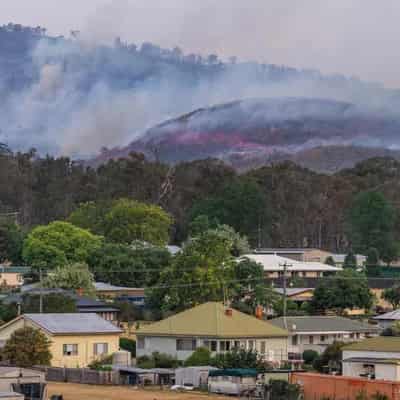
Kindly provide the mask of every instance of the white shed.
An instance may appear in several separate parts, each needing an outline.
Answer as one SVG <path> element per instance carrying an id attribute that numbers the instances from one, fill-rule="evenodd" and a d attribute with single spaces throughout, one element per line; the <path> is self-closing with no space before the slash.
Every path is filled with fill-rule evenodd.
<path id="1" fill-rule="evenodd" d="M 175 382 L 177 385 L 199 387 L 207 387 L 209 371 L 212 370 L 216 370 L 217 368 L 209 366 L 202 366 L 198 367 L 194 366 L 192 367 L 178 368 L 175 372 Z"/>

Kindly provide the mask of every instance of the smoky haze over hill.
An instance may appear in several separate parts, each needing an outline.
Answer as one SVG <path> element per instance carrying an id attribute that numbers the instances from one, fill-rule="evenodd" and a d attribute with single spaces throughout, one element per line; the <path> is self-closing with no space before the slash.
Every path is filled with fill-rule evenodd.
<path id="1" fill-rule="evenodd" d="M 384 141 L 384 148 L 397 149 L 400 141 L 392 131 L 397 125 L 397 112 L 400 101 L 399 91 L 385 89 L 379 85 L 337 75 L 325 76 L 316 71 L 307 71 L 270 64 L 231 61 L 222 63 L 216 55 L 204 56 L 183 53 L 180 48 L 164 49 L 152 43 L 132 44 L 116 40 L 113 46 L 84 41 L 78 34 L 68 39 L 47 36 L 44 31 L 11 24 L 0 28 L 0 94 L 4 100 L 0 106 L 0 141 L 6 143 L 14 150 L 25 150 L 33 146 L 43 153 L 63 154 L 78 157 L 92 156 L 105 147 L 121 146 L 137 140 L 145 141 L 150 128 L 161 122 L 203 107 L 244 99 L 290 97 L 328 99 L 346 103 L 347 113 L 379 115 L 394 123 Z M 317 101 L 313 103 L 313 117 L 323 116 L 326 110 L 325 103 Z M 300 117 L 304 111 L 299 102 L 284 111 L 290 120 L 290 113 Z M 213 113 L 207 124 L 220 124 L 221 113 Z M 250 107 L 242 118 L 254 119 L 256 115 Z M 360 144 L 375 146 L 374 138 L 368 137 Z M 330 144 L 342 144 L 340 138 L 333 137 L 326 141 Z M 257 112 L 263 114 L 262 106 Z"/>

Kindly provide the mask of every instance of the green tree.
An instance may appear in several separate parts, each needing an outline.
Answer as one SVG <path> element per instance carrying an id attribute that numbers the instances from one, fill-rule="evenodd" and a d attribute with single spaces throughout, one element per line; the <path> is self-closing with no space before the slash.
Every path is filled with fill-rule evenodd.
<path id="1" fill-rule="evenodd" d="M 139 357 L 137 360 L 137 366 L 141 368 L 175 368 L 179 365 L 179 361 L 174 357 L 170 355 L 162 353 L 157 352 L 153 352 L 151 357 L 145 356 Z"/>
<path id="2" fill-rule="evenodd" d="M 30 327 L 26 327 L 17 330 L 11 334 L 10 338 L 6 342 L 2 352 L 3 359 L 18 367 L 27 368 L 36 365 L 50 365 L 50 363 L 52 356 L 50 352 L 50 341 L 41 331 Z"/>
<path id="3" fill-rule="evenodd" d="M 136 357 L 136 341 L 128 338 L 121 337 L 119 340 L 119 344 L 120 348 L 131 353 L 132 357 Z"/>
<path id="4" fill-rule="evenodd" d="M 225 227 L 211 229 L 188 241 L 180 253 L 173 258 L 171 265 L 162 271 L 155 289 L 149 291 L 149 303 L 153 308 L 165 311 L 180 311 L 204 302 L 222 300 L 226 292 L 232 293 L 237 292 L 235 278 L 236 260 L 232 253 L 237 252 L 237 235 Z"/>
<path id="5" fill-rule="evenodd" d="M 114 303 L 114 307 L 118 308 L 119 312 L 119 317 L 120 321 L 126 322 L 131 326 L 133 322 L 144 319 L 143 318 L 143 311 L 140 307 L 136 306 L 130 302 L 128 301 L 118 301 Z"/>
<path id="6" fill-rule="evenodd" d="M 325 261 L 325 264 L 332 266 L 336 266 L 336 264 L 332 256 L 328 256 Z"/>
<path id="7" fill-rule="evenodd" d="M 368 282 L 365 274 L 357 272 L 351 268 L 340 272 L 335 276 L 325 279 L 319 284 L 315 290 L 311 304 L 311 308 L 316 312 L 324 312 L 328 310 L 334 310 L 341 314 L 348 308 L 350 309 L 355 308 L 370 309 L 373 303 L 373 296 L 370 291 L 368 286 Z"/>
<path id="8" fill-rule="evenodd" d="M 97 235 L 104 236 L 104 228 L 105 218 L 106 214 L 111 210 L 112 203 L 108 201 L 101 201 L 95 202 L 91 201 L 91 202 L 82 203 L 77 209 L 72 212 L 67 221 L 74 225 L 84 229 L 88 230 Z"/>
<path id="9" fill-rule="evenodd" d="M 71 296 L 65 295 L 61 293 L 51 293 L 43 295 L 43 313 L 73 313 L 77 312 L 76 302 Z M 40 309 L 40 295 L 34 294 L 25 294 L 22 298 L 22 302 L 21 306 L 22 310 L 22 313 L 39 313 Z"/>
<path id="10" fill-rule="evenodd" d="M 368 250 L 367 255 L 366 266 L 369 267 L 375 267 L 379 265 L 379 253 L 377 249 L 376 248 L 372 248 Z"/>
<path id="11" fill-rule="evenodd" d="M 351 209 L 349 214 L 350 236 L 353 247 L 358 253 L 366 254 L 372 248 L 376 248 L 379 254 L 384 261 L 389 262 L 396 258 L 398 251 L 398 247 L 394 237 L 394 230 L 397 218 L 395 210 L 386 199 L 382 193 L 378 192 L 363 192 L 357 196 Z"/>
<path id="12" fill-rule="evenodd" d="M 104 233 L 106 238 L 111 242 L 129 244 L 136 240 L 156 245 L 164 245 L 168 243 L 169 239 L 169 232 L 172 222 L 172 218 L 161 208 L 157 206 L 143 203 L 137 201 L 125 199 L 122 199 L 115 202 L 105 217 L 104 224 Z"/>
<path id="13" fill-rule="evenodd" d="M 190 366 L 206 366 L 210 365 L 211 359 L 211 353 L 209 349 L 204 347 L 199 347 L 193 352 L 191 356 L 188 357 L 185 361 L 185 366 L 189 367 Z"/>
<path id="14" fill-rule="evenodd" d="M 93 234 L 88 231 L 66 222 L 56 221 L 44 226 L 39 226 L 33 229 L 24 241 L 23 250 L 23 257 L 26 263 L 37 268 L 52 269 L 74 263 L 86 262 L 94 251 L 101 246 L 102 238 Z"/>
<path id="15" fill-rule="evenodd" d="M 265 278 L 263 266 L 247 258 L 243 258 L 234 265 L 234 281 L 232 285 L 230 285 L 230 296 L 232 304 L 236 309 L 238 304 L 249 308 L 250 313 L 254 315 L 255 310 L 257 306 L 272 306 L 276 300 L 277 295 L 273 290 L 265 285 Z"/>
<path id="16" fill-rule="evenodd" d="M 357 269 L 357 260 L 355 254 L 351 251 L 345 256 L 343 267 L 344 268 L 350 268 Z"/>
<path id="17" fill-rule="evenodd" d="M 85 295 L 94 297 L 95 293 L 94 278 L 86 263 L 74 263 L 74 264 L 58 267 L 51 271 L 43 281 L 43 285 L 48 288 L 58 288 L 77 291 L 78 290 L 82 291 Z"/>
<path id="18" fill-rule="evenodd" d="M 23 242 L 25 238 L 25 233 L 19 226 L 14 223 L 7 223 L 3 224 L 0 224 L 0 262 L 8 261 L 15 265 L 22 264 L 22 250 Z"/>
<path id="19" fill-rule="evenodd" d="M 302 358 L 305 364 L 307 364 L 312 365 L 313 363 L 319 356 L 318 352 L 310 349 L 308 350 L 303 351 Z"/>
<path id="20" fill-rule="evenodd" d="M 210 221 L 209 217 L 206 215 L 198 215 L 193 218 L 189 225 L 189 236 L 191 237 L 195 237 L 206 231 L 210 229 L 214 229 L 219 225 L 217 220 Z"/>
<path id="21" fill-rule="evenodd" d="M 256 369 L 261 370 L 265 368 L 264 362 L 258 352 L 254 350 L 248 350 L 241 348 L 239 349 L 235 348 L 228 352 L 222 353 L 218 353 L 210 359 L 210 364 L 218 368 L 226 369 L 233 368 L 245 368 Z"/>
<path id="22" fill-rule="evenodd" d="M 193 221 L 199 216 L 203 215 L 208 217 L 210 221 L 217 221 L 217 223 L 229 225 L 239 233 L 248 237 L 253 245 L 257 245 L 260 233 L 265 240 L 269 234 L 269 216 L 267 206 L 266 197 L 260 188 L 254 181 L 247 178 L 242 178 L 233 181 L 227 184 L 221 189 L 220 193 L 213 197 L 208 197 L 197 202 L 193 206 L 190 212 L 190 220 Z"/>
<path id="23" fill-rule="evenodd" d="M 327 372 L 333 370 L 341 371 L 342 351 L 343 348 L 346 344 L 343 342 L 335 342 L 327 346 L 321 356 L 315 359 L 313 364 L 314 368 L 320 372 Z"/>
<path id="24" fill-rule="evenodd" d="M 8 322 L 17 317 L 18 313 L 18 309 L 17 304 L 14 303 L 10 304 L 0 303 L 0 321 L 4 322 Z"/>
<path id="25" fill-rule="evenodd" d="M 106 282 L 116 285 L 135 287 L 146 287 L 155 285 L 159 279 L 160 273 L 170 265 L 172 257 L 166 248 L 162 247 L 146 245 L 127 246 L 127 245 L 111 243 L 105 243 L 93 253 L 89 261 L 90 270 L 95 274 L 96 281 Z"/>
<path id="26" fill-rule="evenodd" d="M 390 288 L 384 290 L 383 293 L 383 298 L 392 305 L 393 309 L 397 309 L 400 305 L 400 283 L 398 282 L 397 282 Z"/>

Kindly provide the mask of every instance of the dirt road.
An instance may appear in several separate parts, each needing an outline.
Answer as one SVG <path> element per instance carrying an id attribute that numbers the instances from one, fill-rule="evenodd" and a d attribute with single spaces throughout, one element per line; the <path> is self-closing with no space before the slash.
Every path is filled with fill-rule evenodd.
<path id="1" fill-rule="evenodd" d="M 178 393 L 167 390 L 163 391 L 135 389 L 131 387 L 99 386 L 62 383 L 48 383 L 48 391 L 49 397 L 54 394 L 62 394 L 64 399 L 65 400 L 149 400 L 197 400 L 201 399 L 220 400 L 226 400 L 227 397 L 196 393 Z"/>

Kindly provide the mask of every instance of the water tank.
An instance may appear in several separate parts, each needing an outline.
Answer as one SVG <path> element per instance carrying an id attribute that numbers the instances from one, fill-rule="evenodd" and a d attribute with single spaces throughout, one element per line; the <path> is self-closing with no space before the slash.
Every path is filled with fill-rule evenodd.
<path id="1" fill-rule="evenodd" d="M 128 351 L 121 350 L 116 352 L 113 355 L 113 365 L 117 365 L 130 367 L 131 365 L 131 353 Z"/>

